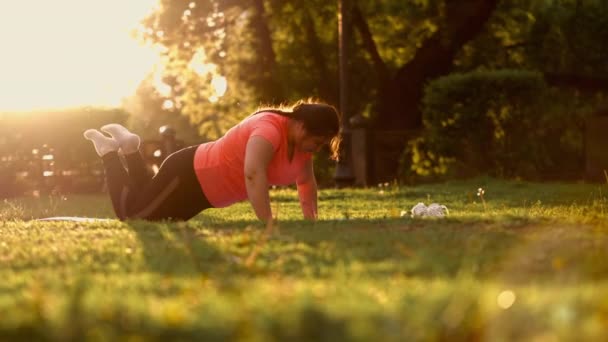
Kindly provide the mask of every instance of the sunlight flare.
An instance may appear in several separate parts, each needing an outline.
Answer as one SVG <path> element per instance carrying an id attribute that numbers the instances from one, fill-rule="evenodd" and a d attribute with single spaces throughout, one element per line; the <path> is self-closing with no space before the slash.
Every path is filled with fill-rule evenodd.
<path id="1" fill-rule="evenodd" d="M 118 106 L 123 98 L 132 94 L 140 82 L 159 60 L 158 51 L 137 41 L 132 34 L 141 20 L 157 6 L 158 0 L 123 1 L 119 0 L 93 1 L 73 0 L 58 0 L 54 1 L 0 1 L 0 39 L 3 43 L 2 56 L 0 60 L 0 111 L 14 111 L 59 108 L 84 105 Z"/>
<path id="2" fill-rule="evenodd" d="M 505 290 L 500 293 L 497 297 L 497 303 L 500 308 L 505 309 L 505 310 L 510 308 L 515 302 L 516 298 L 516 296 L 514 292 L 510 290 Z"/>
<path id="3" fill-rule="evenodd" d="M 227 87 L 227 80 L 224 76 L 215 75 L 212 79 L 211 84 L 215 92 L 215 96 L 221 97 L 226 93 Z"/>
<path id="4" fill-rule="evenodd" d="M 205 51 L 200 48 L 193 56 L 190 62 L 189 67 L 196 73 L 200 76 L 204 76 L 208 74 L 212 74 L 216 73 L 217 69 L 217 65 L 210 63 L 206 63 L 207 57 Z"/>

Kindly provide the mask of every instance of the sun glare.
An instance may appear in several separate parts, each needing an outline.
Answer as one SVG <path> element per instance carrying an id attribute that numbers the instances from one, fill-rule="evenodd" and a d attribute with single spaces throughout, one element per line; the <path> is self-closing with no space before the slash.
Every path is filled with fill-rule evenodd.
<path id="1" fill-rule="evenodd" d="M 158 5 L 158 0 L 53 0 L 35 0 L 31 1 L 0 1 L 0 40 L 2 47 L 0 58 L 0 111 L 20 111 L 70 107 L 87 105 L 98 106 L 119 106 L 123 98 L 133 94 L 138 84 L 159 60 L 158 52 L 150 46 L 144 46 L 133 38 L 131 33 L 138 25 L 139 21 Z"/>
<path id="2" fill-rule="evenodd" d="M 226 92 L 227 88 L 227 79 L 224 77 L 219 75 L 215 75 L 212 79 L 211 84 L 215 92 L 218 97 L 222 97 Z"/>

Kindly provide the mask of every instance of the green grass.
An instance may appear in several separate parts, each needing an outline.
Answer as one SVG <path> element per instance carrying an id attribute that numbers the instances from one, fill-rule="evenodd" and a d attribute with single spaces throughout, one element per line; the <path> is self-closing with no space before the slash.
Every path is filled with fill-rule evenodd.
<path id="1" fill-rule="evenodd" d="M 301 220 L 295 190 L 278 190 L 271 193 L 279 216 L 281 234 L 271 237 L 251 267 L 244 263 L 264 232 L 246 202 L 223 210 L 210 209 L 187 223 L 110 222 L 88 223 L 58 222 L 35 222 L 32 218 L 68 215 L 112 217 L 111 205 L 105 196 L 62 196 L 5 200 L 0 207 L 0 339 L 81 340 L 307 340 L 401 341 L 406 340 L 607 340 L 608 334 L 608 186 L 604 184 L 547 184 L 499 181 L 484 179 L 411 187 L 389 187 L 353 190 L 324 190 L 320 192 L 320 221 L 314 224 Z M 418 202 L 437 202 L 448 205 L 451 215 L 446 219 L 415 219 L 399 216 Z M 485 208 L 476 194 L 479 186 L 485 189 Z"/>

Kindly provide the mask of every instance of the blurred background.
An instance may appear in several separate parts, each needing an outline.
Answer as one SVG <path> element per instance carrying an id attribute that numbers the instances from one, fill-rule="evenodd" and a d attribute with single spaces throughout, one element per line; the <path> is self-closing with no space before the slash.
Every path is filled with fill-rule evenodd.
<path id="1" fill-rule="evenodd" d="M 483 175 L 510 179 L 608 182 L 608 101 L 608 2 L 599 0 L 410 0 L 355 1 L 287 0 L 62 0 L 40 1 L 0 3 L 0 39 L 3 43 L 0 72 L 0 197 L 105 191 L 102 168 L 91 144 L 82 138 L 83 130 L 112 122 L 122 123 L 145 138 L 142 150 L 150 168 L 155 169 L 168 154 L 181 147 L 213 140 L 259 107 L 315 97 L 339 108 L 344 118 L 342 162 L 329 161 L 327 150 L 315 157 L 317 180 L 323 188 L 339 185 L 371 186 L 392 181 L 409 184 Z"/>

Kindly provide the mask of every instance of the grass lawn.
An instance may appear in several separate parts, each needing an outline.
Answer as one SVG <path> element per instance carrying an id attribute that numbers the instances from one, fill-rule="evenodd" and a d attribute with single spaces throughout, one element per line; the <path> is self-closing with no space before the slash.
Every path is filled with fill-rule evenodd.
<path id="1" fill-rule="evenodd" d="M 120 222 L 116 220 L 95 223 L 35 222 L 31 218 L 70 215 L 113 218 L 109 199 L 104 196 L 74 196 L 0 201 L 0 339 L 93 340 L 238 340 L 271 341 L 296 340 L 317 341 L 488 340 L 587 341 L 608 339 L 608 185 L 510 182 L 483 179 L 410 187 L 390 187 L 349 190 L 321 190 L 318 223 L 303 222 L 294 190 L 274 190 L 271 197 L 279 216 L 280 233 L 269 238 L 252 264 L 245 262 L 263 236 L 264 227 L 257 222 L 247 202 L 222 210 L 212 209 L 185 223 Z M 451 214 L 445 219 L 416 219 L 399 216 L 418 202 L 447 204 Z M 480 186 L 486 191 L 483 200 L 476 193 Z"/>

